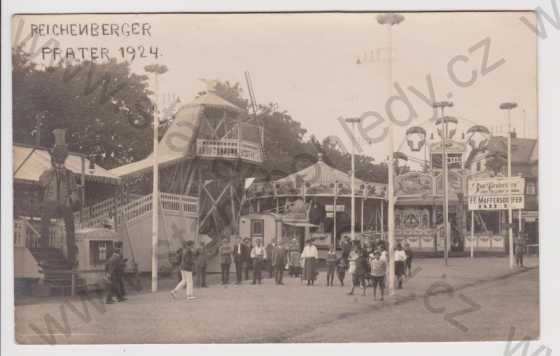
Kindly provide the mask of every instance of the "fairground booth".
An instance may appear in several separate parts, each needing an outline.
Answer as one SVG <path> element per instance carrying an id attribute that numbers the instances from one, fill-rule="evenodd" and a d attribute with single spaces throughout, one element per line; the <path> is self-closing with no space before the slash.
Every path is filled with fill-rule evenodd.
<path id="1" fill-rule="evenodd" d="M 241 218 L 240 233 L 247 232 L 249 238 L 260 237 L 268 231 L 266 224 L 278 224 L 279 228 L 274 230 L 274 237 L 298 241 L 301 249 L 307 237 L 314 238 L 316 244 L 323 251 L 336 242 L 337 247 L 342 236 L 351 230 L 351 199 L 352 193 L 351 176 L 326 164 L 320 154 L 317 162 L 299 171 L 274 181 L 253 182 L 247 190 L 247 202 L 244 214 Z M 354 187 L 355 207 L 355 239 L 381 236 L 384 229 L 384 201 L 386 194 L 386 184 L 364 181 L 356 178 Z M 265 241 L 270 238 L 264 235 Z"/>

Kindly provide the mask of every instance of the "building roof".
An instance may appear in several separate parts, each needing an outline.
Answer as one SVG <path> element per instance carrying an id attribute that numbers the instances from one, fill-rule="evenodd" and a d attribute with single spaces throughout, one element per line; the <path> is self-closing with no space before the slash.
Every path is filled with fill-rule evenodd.
<path id="1" fill-rule="evenodd" d="M 218 95 L 213 91 L 207 91 L 207 92 L 185 105 L 186 107 L 199 106 L 209 106 L 216 107 L 231 111 L 238 112 L 243 112 L 244 110 L 224 99 Z"/>
<path id="2" fill-rule="evenodd" d="M 512 140 L 512 165 L 521 164 L 533 164 L 538 163 L 538 142 L 536 139 L 520 138 L 514 137 Z M 486 155 L 490 153 L 499 152 L 507 155 L 507 137 L 499 136 L 494 136 L 489 139 L 487 146 L 484 151 L 478 150 L 472 150 L 470 153 L 468 158 L 464 164 L 468 168 L 477 155 Z"/>
<path id="3" fill-rule="evenodd" d="M 51 157 L 48 149 L 17 144 L 13 144 L 13 159 L 14 181 L 33 183 L 38 183 L 40 175 L 46 170 L 52 167 L 51 162 Z M 98 165 L 94 165 L 94 169 L 90 171 L 90 161 L 84 157 L 85 165 L 85 177 L 87 181 L 94 181 L 111 184 L 120 184 L 120 178 Z M 80 176 L 82 167 L 82 156 L 70 152 L 64 165 L 75 174 Z"/>
<path id="4" fill-rule="evenodd" d="M 513 137 L 512 140 L 512 164 L 521 163 L 534 163 L 534 161 L 538 161 L 538 145 L 536 139 L 520 138 Z M 491 152 L 500 152 L 507 153 L 507 137 L 499 136 L 495 136 L 490 138 L 487 149 Z"/>
<path id="5" fill-rule="evenodd" d="M 169 166 L 190 155 L 194 156 L 193 147 L 197 133 L 203 108 L 206 106 L 216 107 L 235 112 L 242 112 L 243 110 L 231 103 L 220 97 L 211 90 L 178 109 L 174 119 L 159 142 L 158 151 L 158 167 L 163 168 Z M 147 172 L 153 169 L 153 162 L 152 153 L 149 156 L 139 161 L 134 162 L 112 169 L 110 172 L 115 175 L 121 177 L 131 176 Z"/>

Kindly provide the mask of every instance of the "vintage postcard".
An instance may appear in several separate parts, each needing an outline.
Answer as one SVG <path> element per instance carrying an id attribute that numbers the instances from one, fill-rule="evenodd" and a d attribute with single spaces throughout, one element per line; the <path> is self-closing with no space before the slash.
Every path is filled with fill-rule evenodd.
<path id="1" fill-rule="evenodd" d="M 540 338 L 539 209 L 538 41 L 545 19 L 533 11 L 375 12 L 18 14 L 11 18 L 11 101 L 13 211 L 13 246 L 15 342 L 25 345 L 96 344 L 209 344 L 504 341 Z"/>

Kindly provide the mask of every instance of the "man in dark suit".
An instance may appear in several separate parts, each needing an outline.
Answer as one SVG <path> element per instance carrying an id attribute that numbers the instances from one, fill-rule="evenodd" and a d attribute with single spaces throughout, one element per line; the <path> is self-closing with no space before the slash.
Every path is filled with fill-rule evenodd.
<path id="1" fill-rule="evenodd" d="M 247 261 L 249 253 L 248 248 L 241 240 L 237 235 L 235 238 L 235 244 L 233 248 L 233 259 L 235 264 L 236 276 L 236 284 L 242 284 L 242 276 L 244 263 Z"/>
<path id="2" fill-rule="evenodd" d="M 195 286 L 205 288 L 207 287 L 206 280 L 207 257 L 207 253 L 204 242 L 200 242 L 197 250 L 195 256 L 196 256 L 195 267 Z"/>
<path id="3" fill-rule="evenodd" d="M 273 264 L 272 263 L 271 259 L 272 253 L 275 248 L 275 242 L 270 242 L 272 243 L 268 243 L 265 249 L 266 251 L 266 256 L 267 256 L 264 262 L 264 267 L 268 270 L 269 278 L 273 278 L 274 272 Z"/>
<path id="4" fill-rule="evenodd" d="M 271 259 L 273 268 L 274 268 L 275 284 L 279 285 L 283 285 L 283 274 L 286 263 L 286 251 L 284 247 L 279 244 L 275 244 L 275 246 L 272 251 L 272 255 Z"/>
<path id="5" fill-rule="evenodd" d="M 244 276 L 244 280 L 249 280 L 249 271 L 252 267 L 252 260 L 250 256 L 250 253 L 252 249 L 252 246 L 249 238 L 245 237 L 243 240 L 243 244 L 245 247 L 246 254 L 245 258 L 243 262 Z"/>
<path id="6" fill-rule="evenodd" d="M 113 253 L 113 254 L 106 262 L 105 268 L 106 278 L 108 283 L 107 288 L 107 294 L 105 302 L 106 304 L 110 304 L 114 303 L 113 299 L 113 295 L 115 295 L 118 301 L 122 301 L 126 300 L 121 293 L 120 285 L 119 281 L 120 275 L 119 271 L 122 265 L 122 258 L 119 253 L 120 252 L 117 248 Z"/>

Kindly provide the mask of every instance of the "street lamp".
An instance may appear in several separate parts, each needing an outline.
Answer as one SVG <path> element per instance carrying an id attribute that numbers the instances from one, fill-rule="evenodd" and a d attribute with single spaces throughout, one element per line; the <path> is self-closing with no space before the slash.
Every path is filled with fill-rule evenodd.
<path id="1" fill-rule="evenodd" d="M 354 241 L 355 239 L 355 146 L 357 142 L 356 139 L 356 132 L 355 128 L 356 124 L 361 122 L 361 118 L 348 118 L 344 120 L 352 126 L 352 141 L 351 148 L 352 146 L 351 153 L 351 240 Z M 336 215 L 336 208 L 335 213 Z"/>
<path id="2" fill-rule="evenodd" d="M 473 152 L 483 150 L 487 147 L 489 139 L 491 135 L 489 130 L 487 127 L 480 125 L 474 125 L 467 130 L 467 141 L 471 148 Z M 474 218 L 475 210 L 473 209 L 471 212 L 470 235 L 470 259 L 474 259 L 474 243 L 475 245 L 474 234 L 475 227 Z M 468 180 L 470 180 L 472 175 L 469 175 Z"/>
<path id="3" fill-rule="evenodd" d="M 394 193 L 394 176 L 393 165 L 394 159 L 393 154 L 394 150 L 393 135 L 393 129 L 392 124 L 389 124 L 388 129 L 389 158 L 388 159 L 388 184 L 387 188 L 388 202 L 388 238 L 389 242 L 388 251 L 389 277 L 388 290 L 391 296 L 394 292 L 395 277 L 394 262 L 394 242 L 395 238 L 394 231 L 394 206 L 395 202 Z M 377 22 L 387 28 L 387 38 L 389 53 L 393 54 L 392 41 L 392 27 L 401 23 L 405 19 L 403 15 L 394 13 L 384 13 L 377 16 Z M 387 62 L 388 64 L 388 97 L 390 97 L 392 93 L 393 82 L 392 75 L 392 56 L 390 56 Z"/>
<path id="4" fill-rule="evenodd" d="M 153 180 L 152 203 L 152 284 L 151 282 L 152 292 L 157 292 L 158 286 L 158 271 L 159 267 L 158 256 L 159 200 L 159 161 L 158 163 L 159 134 L 158 130 L 159 126 L 159 87 L 158 76 L 165 73 L 169 69 L 164 65 L 153 64 L 145 66 L 145 71 L 154 75 L 154 93 L 155 97 L 154 104 L 154 117 L 153 140 Z"/>
<path id="5" fill-rule="evenodd" d="M 444 262 L 446 266 L 448 264 L 449 229 L 448 222 L 448 171 L 447 150 L 448 128 L 449 122 L 457 124 L 457 119 L 450 117 L 446 117 L 444 114 L 444 109 L 448 107 L 453 107 L 453 102 L 447 101 L 442 101 L 440 102 L 434 102 L 432 106 L 436 109 L 441 108 L 441 117 L 436 121 L 436 125 L 442 125 L 441 133 L 442 141 L 442 164 L 443 186 L 444 200 L 443 204 L 444 230 L 445 237 L 444 242 Z"/>
<path id="6" fill-rule="evenodd" d="M 507 115 L 508 125 L 507 147 L 508 153 L 507 151 L 508 189 L 508 215 L 509 255 L 510 268 L 514 269 L 513 243 L 512 218 L 512 209 L 511 204 L 512 200 L 511 187 L 511 179 L 512 175 L 511 162 L 511 110 L 516 108 L 518 105 L 514 102 L 505 102 L 500 104 L 499 108 L 506 111 Z"/>

